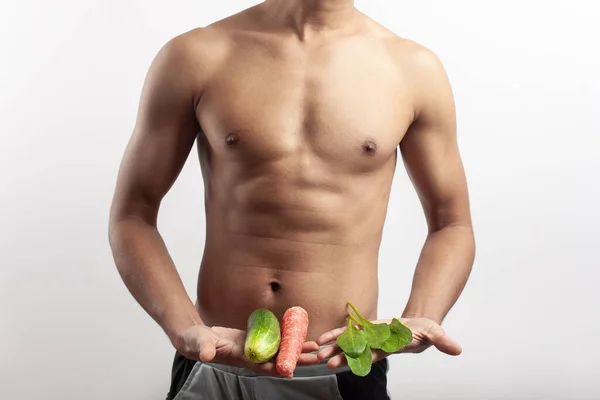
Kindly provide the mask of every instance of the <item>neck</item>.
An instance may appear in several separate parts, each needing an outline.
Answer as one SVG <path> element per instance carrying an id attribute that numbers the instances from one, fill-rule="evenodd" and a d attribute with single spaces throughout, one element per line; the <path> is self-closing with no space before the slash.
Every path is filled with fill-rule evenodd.
<path id="1" fill-rule="evenodd" d="M 357 13 L 353 0 L 266 0 L 263 4 L 270 14 L 293 28 L 302 36 L 308 31 L 316 31 L 335 30 L 351 25 Z"/>

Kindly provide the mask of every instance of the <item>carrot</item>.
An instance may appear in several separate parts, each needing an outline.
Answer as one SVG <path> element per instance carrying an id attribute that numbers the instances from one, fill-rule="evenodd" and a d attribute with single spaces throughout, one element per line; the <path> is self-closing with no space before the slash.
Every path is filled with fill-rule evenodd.
<path id="1" fill-rule="evenodd" d="M 281 340 L 278 353 L 276 359 L 276 367 L 277 371 L 281 376 L 291 378 L 298 362 L 308 331 L 308 325 L 309 323 L 308 314 L 301 306 L 295 306 L 286 310 L 282 318 L 281 329 Z"/>

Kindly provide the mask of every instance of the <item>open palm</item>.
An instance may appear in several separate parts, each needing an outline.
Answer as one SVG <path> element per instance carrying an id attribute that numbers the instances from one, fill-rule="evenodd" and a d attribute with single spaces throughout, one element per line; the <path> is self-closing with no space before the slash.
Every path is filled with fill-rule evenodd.
<path id="1" fill-rule="evenodd" d="M 436 347 L 440 351 L 446 354 L 455 356 L 461 354 L 462 350 L 459 344 L 448 336 L 440 325 L 432 320 L 425 318 L 403 318 L 399 320 L 412 331 L 413 338 L 411 343 L 394 353 L 388 353 L 381 350 L 373 350 L 373 354 L 372 361 L 374 362 L 395 353 L 420 353 L 432 346 Z M 319 346 L 330 345 L 324 347 L 318 352 L 318 360 L 325 360 L 329 359 L 327 364 L 331 368 L 337 368 L 346 364 L 346 360 L 344 355 L 339 347 L 334 341 L 345 331 L 346 327 L 341 327 L 325 333 L 318 338 L 316 342 Z M 380 320 L 372 322 L 377 323 L 389 323 L 391 320 Z"/>
<path id="2" fill-rule="evenodd" d="M 446 334 L 442 327 L 430 319 L 424 318 L 413 318 L 411 319 L 403 318 L 399 320 L 413 332 L 413 339 L 411 343 L 398 351 L 398 353 L 420 353 L 432 346 L 436 347 L 440 351 L 446 354 L 456 356 L 461 354 L 462 350 L 460 345 Z"/>
<path id="3" fill-rule="evenodd" d="M 278 376 L 273 360 L 258 364 L 252 362 L 245 356 L 244 349 L 246 337 L 246 331 L 222 327 L 194 326 L 186 331 L 183 336 L 185 347 L 184 355 L 189 358 L 212 363 L 244 368 L 251 370 L 260 374 Z M 320 363 L 316 355 L 312 353 L 318 351 L 318 345 L 314 342 L 306 342 L 303 347 L 303 351 L 298 361 L 298 365 L 308 365 Z"/>

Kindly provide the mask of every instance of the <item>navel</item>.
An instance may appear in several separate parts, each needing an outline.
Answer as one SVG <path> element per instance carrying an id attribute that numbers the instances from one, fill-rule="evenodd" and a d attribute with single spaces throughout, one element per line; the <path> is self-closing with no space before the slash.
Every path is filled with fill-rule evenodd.
<path id="1" fill-rule="evenodd" d="M 232 133 L 228 135 L 227 135 L 225 139 L 225 143 L 229 146 L 231 146 L 239 142 L 239 137 L 236 133 Z"/>
<path id="2" fill-rule="evenodd" d="M 374 141 L 370 140 L 366 140 L 368 141 L 363 142 L 362 147 L 364 152 L 368 154 L 375 154 L 377 150 L 377 145 Z"/>
<path id="3" fill-rule="evenodd" d="M 280 291 L 281 287 L 280 283 L 275 281 L 273 281 L 270 283 L 270 287 L 273 292 L 277 292 Z"/>

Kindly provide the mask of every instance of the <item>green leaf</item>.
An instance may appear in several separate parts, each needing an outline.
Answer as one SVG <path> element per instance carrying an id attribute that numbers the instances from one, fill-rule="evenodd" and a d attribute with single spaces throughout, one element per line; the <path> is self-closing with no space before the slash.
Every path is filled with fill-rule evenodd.
<path id="1" fill-rule="evenodd" d="M 401 340 L 400 336 L 397 332 L 393 331 L 391 331 L 390 337 L 382 344 L 381 349 L 382 350 L 389 353 L 393 353 L 397 351 L 402 347 L 400 342 Z"/>
<path id="2" fill-rule="evenodd" d="M 402 324 L 398 319 L 394 318 L 390 324 L 391 331 L 397 333 L 399 336 L 400 346 L 402 347 L 406 346 L 411 343 L 413 339 L 412 332 L 409 328 Z"/>
<path id="3" fill-rule="evenodd" d="M 389 353 L 393 353 L 399 350 L 412 342 L 412 331 L 401 323 L 399 320 L 394 318 L 390 324 L 389 324 L 391 331 L 390 337 L 385 341 L 381 347 L 381 351 L 382 350 Z"/>
<path id="4" fill-rule="evenodd" d="M 393 353 L 399 350 L 412 342 L 412 331 L 401 323 L 398 319 L 394 318 L 390 324 L 391 333 L 389 338 L 382 344 L 381 349 L 382 350 L 389 353 Z"/>
<path id="5" fill-rule="evenodd" d="M 348 365 L 353 373 L 358 376 L 364 377 L 364 376 L 368 375 L 371 369 L 372 361 L 372 350 L 366 346 L 364 350 L 359 357 L 354 358 L 350 357 L 346 353 L 345 355 Z"/>
<path id="6" fill-rule="evenodd" d="M 347 303 L 352 309 L 360 320 L 360 323 L 365 331 L 367 343 L 368 346 L 373 349 L 380 349 L 384 342 L 390 337 L 391 333 L 390 326 L 384 323 L 375 324 L 371 322 L 366 319 L 361 315 L 356 307 L 350 302 Z M 352 315 L 349 316 L 353 319 Z"/>
<path id="7" fill-rule="evenodd" d="M 358 318 L 362 321 L 364 321 L 368 322 L 359 312 L 357 308 L 350 302 L 346 303 L 350 306 L 355 313 Z M 352 318 L 352 316 L 350 313 L 350 317 Z"/>
<path id="8" fill-rule="evenodd" d="M 364 351 L 367 345 L 366 335 L 364 331 L 360 330 L 352 324 L 352 320 L 349 318 L 348 322 L 348 326 L 346 330 L 336 339 L 338 346 L 343 350 L 345 354 L 352 358 L 356 358 L 360 356 Z"/>
<path id="9" fill-rule="evenodd" d="M 387 341 L 391 334 L 391 330 L 390 326 L 384 323 L 373 324 L 372 322 L 364 321 L 363 327 L 366 334 L 366 338 L 368 346 L 372 349 L 380 349 L 383 344 Z"/>

